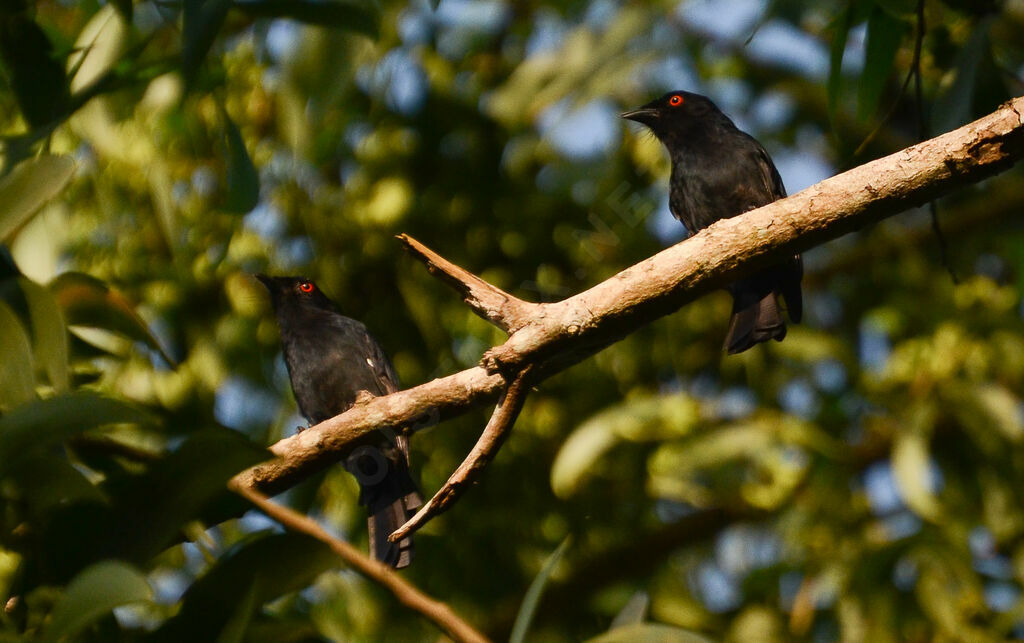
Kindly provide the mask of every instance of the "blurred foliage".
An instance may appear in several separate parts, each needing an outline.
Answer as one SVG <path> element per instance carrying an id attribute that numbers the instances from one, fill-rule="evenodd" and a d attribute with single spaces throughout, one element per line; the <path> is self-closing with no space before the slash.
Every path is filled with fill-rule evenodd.
<path id="1" fill-rule="evenodd" d="M 408 232 L 459 264 L 523 298 L 549 302 L 595 284 L 684 235 L 665 207 L 667 161 L 656 141 L 619 123 L 616 113 L 676 87 L 705 92 L 770 148 L 792 192 L 823 176 L 964 123 L 1023 91 L 1022 3 L 937 0 L 590 2 L 220 0 L 77 2 L 0 1 L 0 572 L 2 640 L 434 640 L 437 631 L 313 543 L 280 530 L 225 492 L 224 483 L 299 424 L 264 293 L 248 273 L 307 274 L 378 335 L 407 386 L 470 366 L 501 337 L 401 252 L 392 235 Z M 1015 171 L 950 195 L 939 204 L 959 284 L 948 277 L 925 213 L 913 211 L 807 253 L 806 318 L 784 341 L 726 359 L 720 349 L 730 302 L 719 292 L 649 326 L 540 386 L 481 484 L 417 536 L 417 560 L 405 576 L 499 639 L 515 631 L 527 640 L 997 640 L 1024 636 L 1024 402 L 1024 327 L 1018 278 L 1024 271 L 1024 181 Z M 365 525 L 353 479 L 333 469 L 290 491 L 284 499 L 365 548 Z M 416 436 L 412 459 L 426 492 L 434 491 L 467 453 L 487 417 L 483 409 Z"/>

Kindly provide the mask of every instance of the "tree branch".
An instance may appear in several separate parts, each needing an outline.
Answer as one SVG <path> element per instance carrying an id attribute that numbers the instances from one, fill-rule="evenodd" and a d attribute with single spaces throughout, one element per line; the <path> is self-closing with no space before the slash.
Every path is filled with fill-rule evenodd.
<path id="1" fill-rule="evenodd" d="M 460 293 L 464 301 L 476 314 L 509 333 L 521 328 L 539 308 L 539 305 L 523 301 L 507 293 L 460 267 L 448 261 L 409 235 L 401 234 L 396 236 L 409 253 L 424 263 L 430 273 Z"/>
<path id="2" fill-rule="evenodd" d="M 534 380 L 541 380 L 706 293 L 769 264 L 925 202 L 955 188 L 977 182 L 1007 168 L 1024 155 L 1024 98 L 1020 97 L 973 123 L 831 178 L 790 197 L 730 219 L 726 219 L 579 294 L 559 302 L 528 305 L 533 312 L 520 328 L 521 317 L 495 321 L 514 331 L 505 343 L 487 352 L 481 366 L 364 403 L 270 447 L 278 458 L 239 474 L 239 483 L 272 492 L 283 489 L 340 459 L 356 439 L 378 428 L 417 429 L 492 402 L 507 385 L 505 374 L 535 363 Z M 474 277 L 466 282 L 467 301 L 479 301 L 501 291 Z M 451 280 L 458 271 L 451 268 L 445 273 Z"/>
<path id="3" fill-rule="evenodd" d="M 478 477 L 494 457 L 506 438 L 521 410 L 529 390 L 528 377 L 533 365 L 527 365 L 521 372 L 517 374 L 500 399 L 490 419 L 477 442 L 464 461 L 449 478 L 439 491 L 407 522 L 389 536 L 390 541 L 397 542 L 422 526 L 433 517 L 445 511 Z"/>
<path id="4" fill-rule="evenodd" d="M 293 531 L 304 533 L 325 543 L 352 568 L 389 590 L 402 604 L 419 613 L 449 635 L 453 640 L 470 643 L 485 643 L 488 639 L 461 618 L 444 603 L 433 599 L 405 580 L 388 566 L 364 555 L 351 545 L 331 536 L 315 521 L 287 507 L 274 503 L 263 494 L 248 487 L 232 482 L 230 485 L 233 491 L 243 496 L 267 515 Z"/>

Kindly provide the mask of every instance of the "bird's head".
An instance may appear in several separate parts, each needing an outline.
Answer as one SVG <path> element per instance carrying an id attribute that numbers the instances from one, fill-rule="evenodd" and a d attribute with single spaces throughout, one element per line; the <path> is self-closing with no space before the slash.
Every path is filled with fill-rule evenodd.
<path id="1" fill-rule="evenodd" d="M 262 274 L 256 274 L 255 276 L 268 290 L 274 309 L 301 307 L 315 308 L 331 310 L 335 309 L 333 302 L 325 295 L 315 283 L 308 279 L 298 276 L 269 276 Z"/>
<path id="2" fill-rule="evenodd" d="M 620 117 L 644 124 L 660 139 L 667 142 L 673 135 L 680 135 L 695 128 L 701 128 L 716 124 L 719 119 L 726 118 L 712 101 L 704 96 L 684 91 L 672 91 L 634 110 L 622 113 Z"/>

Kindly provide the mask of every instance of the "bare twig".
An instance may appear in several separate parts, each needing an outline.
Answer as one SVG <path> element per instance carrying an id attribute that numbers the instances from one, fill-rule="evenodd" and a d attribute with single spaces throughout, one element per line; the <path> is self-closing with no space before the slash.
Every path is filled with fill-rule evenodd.
<path id="1" fill-rule="evenodd" d="M 390 567 L 366 556 L 351 545 L 330 535 L 315 521 L 287 507 L 274 503 L 266 495 L 233 481 L 229 485 L 235 492 L 244 497 L 266 514 L 291 530 L 306 534 L 326 544 L 352 568 L 389 590 L 400 602 L 429 620 L 456 641 L 482 643 L 487 641 L 486 637 L 461 618 L 446 604 L 430 597 L 402 578 Z"/>
<path id="2" fill-rule="evenodd" d="M 424 263 L 430 273 L 460 293 L 465 303 L 478 315 L 494 324 L 506 332 L 512 332 L 525 325 L 539 305 L 523 301 L 505 292 L 444 258 L 409 235 L 400 234 L 396 236 L 409 253 Z"/>
<path id="3" fill-rule="evenodd" d="M 566 354 L 595 351 L 697 298 L 773 262 L 928 201 L 952 189 L 979 181 L 1006 169 L 1024 156 L 1024 100 L 1021 96 L 988 115 L 959 129 L 842 173 L 790 197 L 733 218 L 723 220 L 573 297 L 554 303 L 529 305 L 534 313 L 504 344 L 488 352 L 484 364 L 416 387 L 371 400 L 270 447 L 278 458 L 239 474 L 239 482 L 267 491 L 282 490 L 335 462 L 352 448 L 352 441 L 376 429 L 427 426 L 494 401 L 507 384 L 504 374 L 532 364 L 541 366 L 532 378 L 538 382 L 570 364 Z"/>
<path id="4" fill-rule="evenodd" d="M 524 404 L 529 387 L 528 377 L 533 365 L 528 365 L 514 377 L 499 401 L 490 419 L 477 442 L 466 458 L 434 496 L 408 521 L 388 537 L 393 542 L 400 540 L 421 527 L 433 517 L 445 511 L 477 478 L 491 461 L 505 440 Z"/>

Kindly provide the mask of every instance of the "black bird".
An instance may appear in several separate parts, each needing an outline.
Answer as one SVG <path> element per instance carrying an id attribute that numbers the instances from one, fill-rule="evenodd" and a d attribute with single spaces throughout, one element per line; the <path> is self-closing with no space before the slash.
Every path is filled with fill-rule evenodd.
<path id="1" fill-rule="evenodd" d="M 673 91 L 621 117 L 645 124 L 665 146 L 671 156 L 670 211 L 693 234 L 720 219 L 732 217 L 762 206 L 786 196 L 785 186 L 770 156 L 759 142 L 741 130 L 707 97 L 684 91 Z M 801 294 L 802 260 L 797 254 L 791 259 L 733 283 L 728 288 L 734 299 L 732 315 L 724 346 L 729 354 L 739 353 L 770 339 L 780 341 L 786 336 L 786 327 L 780 312 L 777 296 L 782 295 L 791 321 L 798 324 L 802 315 L 802 298 Z"/>
<path id="2" fill-rule="evenodd" d="M 399 390 L 398 379 L 387 355 L 362 323 L 339 313 L 337 307 L 313 282 L 301 277 L 274 277 L 255 275 L 268 289 L 280 329 L 283 351 L 294 394 L 301 413 L 313 425 L 343 412 L 353 405 L 362 390 L 379 397 Z M 371 557 L 397 568 L 405 567 L 412 561 L 413 541 L 410 536 L 396 543 L 388 542 L 388 536 L 405 522 L 423 502 L 410 474 L 408 458 L 408 438 L 400 435 L 391 440 L 383 431 L 373 433 L 369 442 L 356 448 L 346 459 L 346 468 L 356 476 L 361 488 L 359 503 L 369 508 L 368 528 Z"/>

